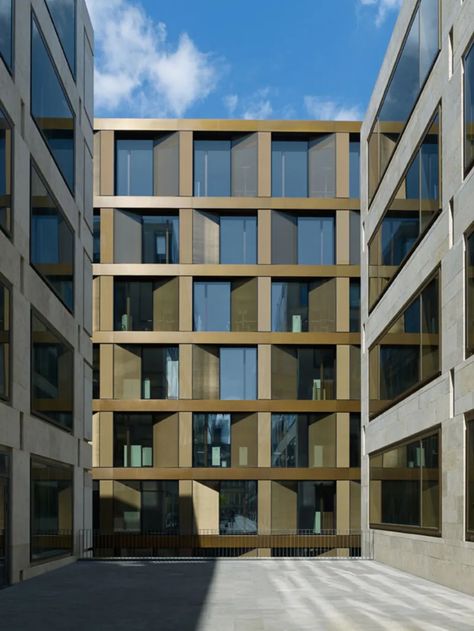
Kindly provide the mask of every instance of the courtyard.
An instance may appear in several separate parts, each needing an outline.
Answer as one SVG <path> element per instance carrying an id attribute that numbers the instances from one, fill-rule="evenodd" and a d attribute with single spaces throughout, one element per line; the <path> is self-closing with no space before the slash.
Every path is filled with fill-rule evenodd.
<path id="1" fill-rule="evenodd" d="M 394 630 L 465 631 L 474 629 L 474 598 L 373 561 L 357 560 L 306 560 L 302 559 L 254 560 L 197 560 L 191 561 L 82 561 L 0 591 L 0 628 L 4 631 L 67 631 L 97 630 L 216 631 Z"/>

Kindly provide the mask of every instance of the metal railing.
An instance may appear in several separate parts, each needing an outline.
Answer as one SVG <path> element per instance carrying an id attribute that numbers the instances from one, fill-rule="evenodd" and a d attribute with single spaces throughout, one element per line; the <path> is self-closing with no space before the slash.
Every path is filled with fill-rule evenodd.
<path id="1" fill-rule="evenodd" d="M 80 557 L 86 559 L 143 558 L 218 558 L 225 557 L 238 558 L 267 557 L 373 559 L 373 532 L 330 530 L 326 530 L 316 534 L 312 531 L 300 530 L 253 534 L 220 534 L 219 531 L 203 530 L 193 534 L 142 532 L 119 532 L 82 530 L 80 534 Z"/>

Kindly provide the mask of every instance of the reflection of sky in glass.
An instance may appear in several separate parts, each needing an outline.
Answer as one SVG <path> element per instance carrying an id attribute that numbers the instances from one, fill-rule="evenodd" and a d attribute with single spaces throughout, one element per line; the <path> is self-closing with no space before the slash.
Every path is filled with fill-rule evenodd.
<path id="1" fill-rule="evenodd" d="M 73 75 L 75 75 L 75 51 L 76 39 L 75 35 L 76 31 L 76 9 L 75 11 L 76 0 L 45 0 L 48 7 L 62 47 Z"/>

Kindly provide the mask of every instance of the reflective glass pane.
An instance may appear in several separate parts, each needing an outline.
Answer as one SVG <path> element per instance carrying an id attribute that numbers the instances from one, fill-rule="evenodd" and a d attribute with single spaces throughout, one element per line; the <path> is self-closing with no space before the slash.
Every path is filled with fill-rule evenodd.
<path id="1" fill-rule="evenodd" d="M 252 400 L 257 398 L 257 352 L 256 348 L 248 347 L 222 347 L 220 350 L 220 399 L 227 400 Z"/>
<path id="2" fill-rule="evenodd" d="M 166 264 L 179 262 L 179 218 L 175 216 L 152 216 L 144 215 L 142 218 L 142 263 L 155 263 Z"/>
<path id="3" fill-rule="evenodd" d="M 311 139 L 309 143 L 308 163 L 309 179 L 309 197 L 335 197 L 336 193 L 336 134 L 323 134 L 319 136 Z"/>
<path id="4" fill-rule="evenodd" d="M 231 193 L 231 140 L 194 140 L 194 196 L 229 196 Z"/>
<path id="5" fill-rule="evenodd" d="M 232 140 L 232 196 L 257 196 L 257 171 L 258 167 L 257 158 L 257 134 L 251 134 Z"/>
<path id="6" fill-rule="evenodd" d="M 124 532 L 161 533 L 166 534 L 177 533 L 179 529 L 179 494 L 177 481 L 154 481 L 114 481 L 113 486 L 113 531 L 118 532 Z M 107 499 L 100 498 L 105 505 Z"/>
<path id="7" fill-rule="evenodd" d="M 308 141 L 286 140 L 277 141 L 275 139 L 272 143 L 272 196 L 277 197 L 308 197 Z"/>
<path id="8" fill-rule="evenodd" d="M 349 194 L 350 198 L 360 198 L 360 141 L 351 139 L 349 147 Z"/>
<path id="9" fill-rule="evenodd" d="M 193 414 L 193 467 L 230 467 L 231 447 L 231 414 Z"/>
<path id="10" fill-rule="evenodd" d="M 474 537 L 474 421 L 467 422 L 467 473 L 466 477 L 467 481 L 467 529 L 471 534 L 471 538 Z"/>
<path id="11" fill-rule="evenodd" d="M 135 139 L 117 139 L 116 144 L 116 176 L 115 191 L 117 195 L 153 196 L 153 139 Z"/>
<path id="12" fill-rule="evenodd" d="M 76 68 L 76 0 L 45 0 L 50 13 L 61 44 L 73 76 L 75 76 Z"/>
<path id="13" fill-rule="evenodd" d="M 250 216 L 222 216 L 220 218 L 220 263 L 225 264 L 255 264 L 257 261 L 257 218 Z"/>
<path id="14" fill-rule="evenodd" d="M 308 331 L 308 311 L 309 283 L 294 281 L 284 282 L 275 280 L 272 284 L 272 331 L 282 331 L 301 332 Z"/>
<path id="15" fill-rule="evenodd" d="M 349 299 L 350 319 L 350 332 L 360 332 L 360 280 L 354 279 L 350 279 L 350 285 L 349 289 L 350 293 Z"/>
<path id="16" fill-rule="evenodd" d="M 474 231 L 466 240 L 466 324 L 466 338 L 467 350 L 469 354 L 474 353 Z"/>
<path id="17" fill-rule="evenodd" d="M 256 534 L 257 530 L 257 481 L 237 481 L 229 480 L 220 482 L 219 503 L 219 528 L 220 534 Z"/>
<path id="18" fill-rule="evenodd" d="M 298 507 L 297 524 L 298 530 L 304 530 L 318 535 L 324 531 L 336 529 L 336 482 L 330 481 L 305 481 L 303 482 L 298 482 Z"/>
<path id="19" fill-rule="evenodd" d="M 0 55 L 9 69 L 12 68 L 13 59 L 12 40 L 13 40 L 12 7 L 13 0 L 0 0 Z"/>
<path id="20" fill-rule="evenodd" d="M 194 286 L 193 317 L 194 327 L 194 331 L 230 331 L 231 313 L 231 283 L 215 281 L 209 282 L 195 281 Z"/>
<path id="21" fill-rule="evenodd" d="M 93 263 L 100 263 L 100 214 L 95 214 L 93 217 Z"/>
<path id="22" fill-rule="evenodd" d="M 114 467 L 149 467 L 153 466 L 153 433 L 154 427 L 152 414 L 128 414 L 116 413 L 114 416 Z"/>
<path id="23" fill-rule="evenodd" d="M 11 206 L 12 202 L 11 197 L 12 171 L 12 131 L 9 123 L 2 109 L 0 107 L 0 228 L 8 235 L 11 229 Z"/>
<path id="24" fill-rule="evenodd" d="M 31 77 L 31 113 L 54 159 L 70 190 L 74 193 L 75 143 L 75 120 L 74 115 L 43 38 L 35 19 L 32 18 Z"/>
<path id="25" fill-rule="evenodd" d="M 10 395 L 10 292 L 4 285 L 0 283 L 0 399 L 8 399 Z"/>
<path id="26" fill-rule="evenodd" d="M 271 438 L 272 458 L 271 462 L 273 467 L 308 467 L 308 419 L 307 415 L 299 414 L 272 414 L 271 421 Z"/>
<path id="27" fill-rule="evenodd" d="M 298 237 L 298 263 L 305 265 L 331 265 L 335 263 L 335 221 L 333 216 L 309 217 L 300 216 L 297 223 Z"/>
<path id="28" fill-rule="evenodd" d="M 471 47 L 464 58 L 464 168 L 466 173 L 471 168 L 474 161 L 474 46 Z"/>

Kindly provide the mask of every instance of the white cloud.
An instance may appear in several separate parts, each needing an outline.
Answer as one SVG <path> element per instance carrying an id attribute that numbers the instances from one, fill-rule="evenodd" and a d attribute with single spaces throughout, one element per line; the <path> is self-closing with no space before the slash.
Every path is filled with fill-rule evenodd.
<path id="1" fill-rule="evenodd" d="M 402 0 L 358 0 L 359 4 L 363 6 L 372 6 L 376 8 L 375 23 L 377 27 L 381 26 L 386 18 L 389 11 L 395 10 L 399 10 L 402 4 Z"/>
<path id="2" fill-rule="evenodd" d="M 349 106 L 342 104 L 330 99 L 326 99 L 315 96 L 304 96 L 304 104 L 307 112 L 310 117 L 316 120 L 330 120 L 341 121 L 362 120 L 363 116 L 363 112 L 359 106 Z"/>
<path id="3" fill-rule="evenodd" d="M 270 95 L 270 88 L 263 88 L 258 90 L 252 95 L 245 100 L 244 109 L 241 116 L 245 119 L 250 120 L 267 119 L 271 117 L 273 113 L 273 107 L 269 97 Z"/>
<path id="4" fill-rule="evenodd" d="M 238 95 L 236 94 L 229 94 L 224 97 L 223 100 L 225 106 L 228 111 L 230 117 L 232 117 L 235 113 L 238 105 L 239 99 Z"/>
<path id="5" fill-rule="evenodd" d="M 218 80 L 220 62 L 212 54 L 201 52 L 187 34 L 183 33 L 174 47 L 169 43 L 165 23 L 152 21 L 137 0 L 86 0 L 95 31 L 96 62 L 95 75 L 95 101 L 97 113 L 110 115 L 116 112 L 125 104 L 131 115 L 160 117 L 172 115 L 180 117 L 195 103 L 207 97 L 214 89 Z"/>

